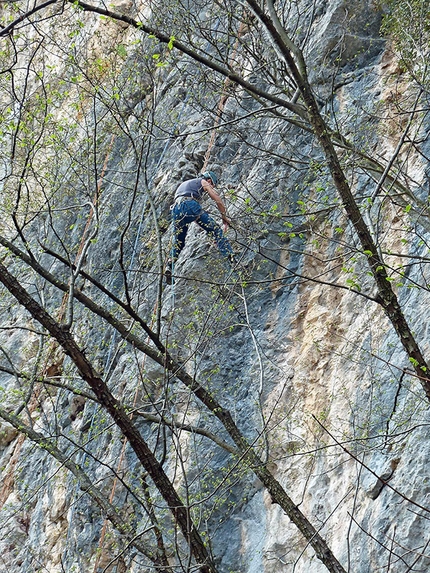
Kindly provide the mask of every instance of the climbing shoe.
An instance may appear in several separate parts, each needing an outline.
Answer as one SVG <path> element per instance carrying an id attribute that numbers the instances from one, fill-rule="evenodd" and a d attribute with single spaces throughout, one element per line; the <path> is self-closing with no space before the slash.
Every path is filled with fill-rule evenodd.
<path id="1" fill-rule="evenodd" d="M 171 285 L 173 282 L 172 269 L 172 265 L 171 261 L 168 261 L 167 264 L 164 274 L 165 278 L 166 284 Z"/>
<path id="2" fill-rule="evenodd" d="M 228 256 L 228 260 L 231 267 L 234 268 L 238 266 L 238 262 L 234 254 L 229 254 Z"/>

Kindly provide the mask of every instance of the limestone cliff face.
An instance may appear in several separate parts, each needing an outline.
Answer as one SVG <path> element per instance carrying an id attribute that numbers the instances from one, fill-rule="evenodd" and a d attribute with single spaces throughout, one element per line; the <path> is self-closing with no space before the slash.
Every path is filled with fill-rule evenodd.
<path id="1" fill-rule="evenodd" d="M 58 128 L 65 130 L 62 115 L 75 114 L 68 141 L 73 161 L 56 165 L 52 151 L 52 211 L 29 221 L 25 231 L 34 244 L 75 253 L 90 217 L 91 192 L 99 186 L 97 236 L 89 244 L 82 267 L 118 296 L 124 298 L 124 275 L 129 285 L 130 301 L 161 336 L 177 360 L 233 414 L 234 420 L 296 503 L 323 536 L 346 571 L 355 573 L 425 571 L 429 568 L 428 404 L 392 326 L 374 299 L 375 289 L 354 233 L 335 192 L 322 155 L 310 133 L 261 108 L 244 90 L 230 87 L 208 164 L 221 175 L 221 189 L 234 223 L 228 234 L 240 263 L 232 271 L 200 228 L 192 228 L 175 270 L 176 284 L 159 290 L 159 281 L 170 247 L 169 207 L 176 185 L 203 167 L 223 81 L 210 90 L 201 68 L 173 50 L 167 57 L 154 39 L 138 42 L 138 32 L 92 15 L 84 22 L 79 57 L 88 53 L 87 74 L 117 95 L 114 109 L 101 92 L 91 103 L 66 63 L 60 73 L 72 84 L 57 111 Z M 136 423 L 177 487 L 197 507 L 195 517 L 206 531 L 220 573 L 319 573 L 327 569 L 255 477 L 242 468 L 235 457 L 203 436 L 180 428 L 179 423 L 202 427 L 229 443 L 222 428 L 171 374 L 115 335 L 111 327 L 78 306 L 75 310 L 75 333 L 119 400 L 131 409 L 178 422 L 174 430 L 135 413 Z M 321 110 L 333 125 L 363 153 L 387 164 L 408 124 L 402 110 L 417 93 L 380 31 L 381 11 L 373 2 L 318 1 L 291 3 L 282 15 L 303 50 Z M 75 571 L 153 571 L 146 560 L 120 540 L 82 490 L 78 479 L 7 423 L 0 428 L 0 570 L 15 573 Z M 89 392 L 58 347 L 47 342 L 23 310 L 3 298 L 1 397 L 7 411 L 16 411 L 29 389 L 19 372 L 63 384 L 64 388 L 35 382 L 22 416 L 84 468 L 93 483 L 124 513 L 137 533 L 146 528 L 147 518 L 138 501 L 146 496 L 145 474 L 124 439 L 92 400 L 72 393 L 66 385 Z M 352 189 L 387 258 L 401 305 L 425 356 L 430 355 L 426 199 L 428 117 L 423 113 L 407 135 L 416 142 L 396 156 L 400 182 L 412 191 L 422 210 L 419 214 L 395 187 L 372 198 L 379 176 L 344 147 L 339 150 Z M 235 59 L 247 68 L 247 49 L 270 52 L 270 46 L 255 41 L 250 18 Z M 28 275 L 23 276 L 33 294 L 47 299 L 53 313 L 61 306 L 62 292 L 42 287 Z M 77 286 L 119 317 L 120 308 L 83 279 Z M 88 189 L 79 169 L 90 161 L 96 139 L 98 171 Z M 115 6 L 122 13 L 156 18 L 156 9 L 127 5 Z M 182 550 L 166 511 L 162 517 L 168 545 Z M 39 260 L 67 281 L 64 265 L 44 252 Z M 210 20 L 209 8 L 195 3 L 191 12 L 204 23 Z M 221 43 L 226 22 L 222 17 L 211 32 Z M 118 47 L 114 64 L 104 56 L 113 42 Z M 275 65 L 271 73 L 281 77 L 285 70 Z M 248 78 L 258 77 L 257 69 L 247 69 Z M 216 57 L 215 47 L 208 45 L 207 52 Z M 67 28 L 57 30 L 64 41 Z"/>

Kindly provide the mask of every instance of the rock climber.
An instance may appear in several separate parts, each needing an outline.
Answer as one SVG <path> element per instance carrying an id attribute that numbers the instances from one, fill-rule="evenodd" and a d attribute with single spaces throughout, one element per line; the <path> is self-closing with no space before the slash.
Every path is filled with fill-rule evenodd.
<path id="1" fill-rule="evenodd" d="M 225 206 L 221 198 L 215 189 L 217 182 L 217 175 L 212 171 L 204 171 L 199 177 L 185 181 L 179 185 L 175 193 L 175 201 L 172 207 L 172 212 L 174 235 L 171 257 L 167 263 L 165 277 L 168 284 L 172 284 L 172 268 L 185 244 L 185 240 L 190 224 L 194 221 L 214 239 L 221 254 L 232 263 L 233 261 L 233 249 L 224 234 L 230 225 L 230 220 L 227 215 Z M 206 193 L 214 200 L 222 218 L 224 231 L 202 207 L 201 202 Z"/>

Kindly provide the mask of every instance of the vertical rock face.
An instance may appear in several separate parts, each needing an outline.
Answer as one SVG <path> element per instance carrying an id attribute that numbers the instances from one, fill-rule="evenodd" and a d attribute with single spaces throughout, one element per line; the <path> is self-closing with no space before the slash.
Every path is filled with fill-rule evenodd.
<path id="1" fill-rule="evenodd" d="M 40 23 L 50 40 L 43 41 L 26 88 L 17 87 L 15 111 L 7 105 L 13 91 L 5 78 L 1 123 L 27 120 L 22 131 L 5 128 L 0 137 L 4 148 L 1 166 L 4 220 L 1 235 L 32 256 L 68 288 L 72 262 L 88 273 L 75 279 L 81 302 L 74 307 L 71 333 L 148 444 L 181 497 L 220 573 L 319 573 L 327 570 L 307 541 L 264 488 L 217 419 L 179 378 L 180 369 L 225 407 L 254 450 L 327 543 L 344 569 L 355 573 L 425 571 L 429 568 L 428 402 L 394 330 L 378 303 L 367 261 L 336 194 L 321 150 L 301 117 L 226 81 L 173 48 L 175 38 L 199 48 L 202 55 L 240 72 L 253 86 L 298 104 L 285 65 L 252 14 L 223 11 L 212 3 L 194 2 L 187 9 L 119 4 L 113 9 L 141 22 L 137 29 L 89 13 L 68 11 Z M 44 438 L 38 445 L 5 420 L 0 424 L 0 570 L 16 573 L 74 571 L 192 571 L 187 546 L 133 449 L 84 383 L 70 359 L 35 321 L 3 292 L 0 388 L 3 414 L 17 413 L 23 425 Z M 342 166 L 361 211 L 385 260 L 390 280 L 412 330 L 426 357 L 430 353 L 428 276 L 427 139 L 426 84 L 421 91 L 380 29 L 382 14 L 375 2 L 284 2 L 277 15 L 294 42 L 302 48 L 321 113 L 334 133 Z M 228 233 L 239 263 L 232 270 L 200 227 L 193 225 L 174 271 L 174 286 L 160 286 L 172 239 L 169 208 L 177 184 L 208 166 L 221 176 L 220 189 L 233 221 Z M 10 247 L 1 254 L 29 292 L 66 330 L 70 312 L 64 293 L 12 257 Z M 121 534 L 106 520 L 107 509 L 88 495 L 87 483 L 66 464 L 70 459 L 115 509 L 125 527 Z M 141 327 L 141 319 L 155 331 L 177 364 L 172 369 Z M 43 129 L 36 102 L 55 85 L 55 106 L 47 105 Z M 166 30 L 168 46 L 142 33 L 142 24 Z M 4 54 L 19 81 L 24 77 L 9 46 Z M 17 40 L 17 59 L 24 62 L 26 53 Z M 92 298 L 98 310 L 90 310 L 81 296 Z M 64 453 L 63 459 L 52 457 L 54 446 Z M 242 20 L 238 42 L 230 41 Z M 125 327 L 115 333 L 114 318 Z M 42 81 L 42 67 L 51 81 Z"/>

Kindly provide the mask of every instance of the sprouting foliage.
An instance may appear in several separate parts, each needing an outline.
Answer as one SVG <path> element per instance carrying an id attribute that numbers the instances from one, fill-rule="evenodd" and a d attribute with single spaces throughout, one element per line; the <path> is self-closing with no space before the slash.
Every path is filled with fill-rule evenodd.
<path id="1" fill-rule="evenodd" d="M 385 35 L 391 38 L 400 56 L 401 66 L 411 74 L 420 83 L 428 85 L 429 79 L 428 61 L 430 52 L 430 3 L 426 0 L 411 0 L 407 2 L 400 0 L 389 0 L 387 11 L 383 18 L 382 31 Z"/>

